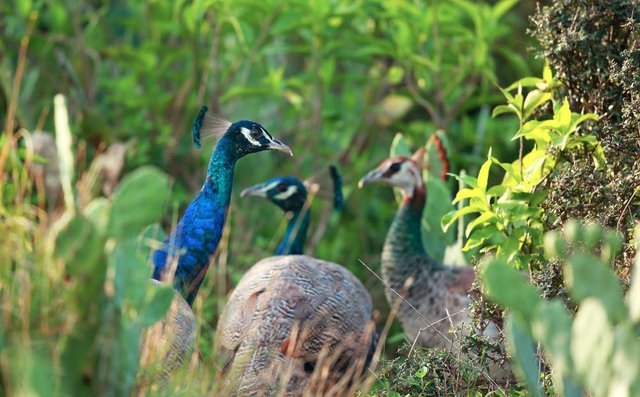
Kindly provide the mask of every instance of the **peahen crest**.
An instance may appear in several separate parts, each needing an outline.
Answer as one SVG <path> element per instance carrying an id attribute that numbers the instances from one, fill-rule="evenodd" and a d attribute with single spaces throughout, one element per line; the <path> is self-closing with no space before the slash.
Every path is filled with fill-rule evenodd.
<path id="1" fill-rule="evenodd" d="M 212 137 L 216 138 L 221 136 L 228 130 L 232 123 L 220 116 L 208 112 L 208 107 L 204 104 L 200 109 L 194 121 L 192 129 L 193 139 L 195 147 L 199 149 L 201 146 L 201 138 L 205 138 Z"/>

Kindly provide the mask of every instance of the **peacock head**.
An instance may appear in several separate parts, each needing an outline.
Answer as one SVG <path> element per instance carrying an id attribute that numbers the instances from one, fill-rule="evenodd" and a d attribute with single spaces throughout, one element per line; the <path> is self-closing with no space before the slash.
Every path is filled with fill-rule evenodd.
<path id="1" fill-rule="evenodd" d="M 242 120 L 234 123 L 229 127 L 225 135 L 233 144 L 238 158 L 248 154 L 254 153 L 266 150 L 276 150 L 292 155 L 291 149 L 281 141 L 273 137 L 266 129 L 256 122 L 246 120 Z"/>
<path id="2" fill-rule="evenodd" d="M 253 121 L 243 120 L 232 123 L 216 115 L 207 113 L 207 106 L 202 106 L 196 118 L 192 129 L 194 142 L 195 146 L 199 149 L 201 137 L 213 136 L 225 140 L 237 159 L 248 154 L 254 153 L 266 150 L 275 150 L 287 153 L 292 156 L 291 149 L 281 141 L 275 138 L 261 125 Z"/>
<path id="3" fill-rule="evenodd" d="M 371 171 L 361 179 L 358 184 L 360 189 L 367 183 L 377 182 L 397 187 L 403 190 L 406 197 L 413 197 L 415 190 L 424 190 L 424 182 L 422 174 L 422 167 L 425 150 L 423 146 L 415 152 L 411 157 L 398 156 L 389 158 L 380 163 L 375 169 Z"/>
<path id="4" fill-rule="evenodd" d="M 266 198 L 278 206 L 285 211 L 298 211 L 303 207 L 307 197 L 307 190 L 303 183 L 297 178 L 290 176 L 284 177 L 275 177 L 263 183 L 252 186 L 245 189 L 241 192 L 241 197 L 250 196 L 256 196 Z"/>

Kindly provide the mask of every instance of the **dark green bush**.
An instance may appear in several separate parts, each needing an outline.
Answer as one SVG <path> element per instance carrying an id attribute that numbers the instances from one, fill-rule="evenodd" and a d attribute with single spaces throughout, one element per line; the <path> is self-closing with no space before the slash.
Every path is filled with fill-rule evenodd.
<path id="1" fill-rule="evenodd" d="M 572 155 L 564 167 L 553 174 L 547 183 L 550 193 L 543 206 L 552 214 L 550 228 L 556 228 L 570 218 L 596 221 L 625 235 L 625 254 L 615 263 L 619 274 L 628 277 L 632 256 L 631 231 L 638 220 L 640 205 L 638 194 L 640 187 L 640 93 L 640 5 L 637 1 L 617 0 L 562 0 L 541 8 L 532 16 L 531 33 L 538 42 L 536 50 L 540 57 L 546 58 L 562 83 L 561 91 L 569 98 L 572 108 L 600 115 L 600 122 L 589 127 L 597 136 L 605 152 L 607 168 L 591 171 L 589 154 L 579 152 Z M 555 277 L 553 272 L 541 276 L 541 284 L 550 284 Z"/>

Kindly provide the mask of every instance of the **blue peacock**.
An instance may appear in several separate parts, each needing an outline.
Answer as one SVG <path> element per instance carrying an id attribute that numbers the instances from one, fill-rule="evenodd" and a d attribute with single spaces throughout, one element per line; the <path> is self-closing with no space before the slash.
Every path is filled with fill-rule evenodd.
<path id="1" fill-rule="evenodd" d="M 241 193 L 241 197 L 254 196 L 266 198 L 287 213 L 291 214 L 282 240 L 276 250 L 275 255 L 301 255 L 304 251 L 304 246 L 310 222 L 310 215 L 309 204 L 307 203 L 308 191 L 305 183 L 292 176 L 274 177 L 263 183 L 246 188 Z M 342 179 L 335 165 L 330 165 L 329 171 L 333 184 L 333 202 L 336 210 L 341 211 L 343 202 L 342 187 Z"/>
<path id="2" fill-rule="evenodd" d="M 283 242 L 279 245 L 276 256 L 261 260 L 248 270 L 230 296 L 219 320 L 216 335 L 218 348 L 223 357 L 226 388 L 221 394 L 243 395 L 351 395 L 358 380 L 370 363 L 377 346 L 377 336 L 372 318 L 373 307 L 370 296 L 360 281 L 350 272 L 340 265 L 307 256 L 301 255 L 309 220 L 307 189 L 301 181 L 292 177 L 279 177 L 244 190 L 242 194 L 266 197 L 284 210 L 292 213 Z M 334 205 L 341 208 L 343 202 L 340 176 L 334 167 L 331 172 L 334 186 Z"/>
<path id="3" fill-rule="evenodd" d="M 211 259 L 221 238 L 230 201 L 235 163 L 243 156 L 267 150 L 275 150 L 291 154 L 290 148 L 272 136 L 266 129 L 256 122 L 244 120 L 232 123 L 219 117 L 207 113 L 207 107 L 203 106 L 197 116 L 193 128 L 193 136 L 196 147 L 200 147 L 201 135 L 220 138 L 209 162 L 206 179 L 200 191 L 189 205 L 180 221 L 169 237 L 150 255 L 153 265 L 153 279 L 155 284 L 171 278 L 177 294 L 163 326 L 168 324 L 173 327 L 172 333 L 175 337 L 167 338 L 168 345 L 162 367 L 161 375 L 165 377 L 182 364 L 195 342 L 195 320 L 191 307 L 204 278 Z"/>
<path id="4" fill-rule="evenodd" d="M 422 147 L 411 158 L 400 156 L 387 159 L 359 181 L 359 187 L 375 182 L 393 186 L 402 190 L 403 200 L 388 231 L 384 245 L 381 259 L 382 277 L 387 287 L 385 291 L 387 299 L 391 307 L 398 307 L 397 315 L 408 338 L 422 346 L 452 348 L 458 345 L 451 341 L 449 330 L 452 324 L 458 326 L 462 324 L 470 325 L 468 306 L 470 302 L 469 292 L 475 279 L 475 270 L 468 266 L 449 266 L 438 262 L 430 256 L 423 245 L 421 225 L 427 194 L 422 174 L 424 151 Z M 491 322 L 485 329 L 486 336 L 495 336 L 497 329 Z M 443 148 L 440 142 L 435 142 L 442 153 Z M 403 295 L 403 303 L 397 302 L 399 295 Z"/>

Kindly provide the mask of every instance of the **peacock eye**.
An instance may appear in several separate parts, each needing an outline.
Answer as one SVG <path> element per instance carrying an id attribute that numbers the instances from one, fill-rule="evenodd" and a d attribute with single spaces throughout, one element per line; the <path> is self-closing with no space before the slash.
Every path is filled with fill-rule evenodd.
<path id="1" fill-rule="evenodd" d="M 256 129 L 252 129 L 250 133 L 251 137 L 255 139 L 260 138 L 262 136 L 262 132 Z"/>
<path id="2" fill-rule="evenodd" d="M 281 183 L 277 185 L 277 187 L 278 191 L 283 192 L 285 191 L 287 187 L 286 186 L 285 184 Z"/>
<path id="3" fill-rule="evenodd" d="M 398 162 L 394 163 L 389 167 L 389 171 L 396 172 L 400 170 L 400 163 L 396 163 Z"/>

